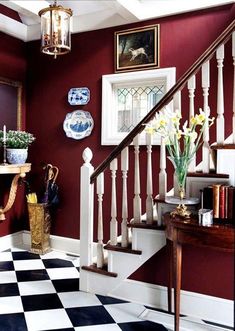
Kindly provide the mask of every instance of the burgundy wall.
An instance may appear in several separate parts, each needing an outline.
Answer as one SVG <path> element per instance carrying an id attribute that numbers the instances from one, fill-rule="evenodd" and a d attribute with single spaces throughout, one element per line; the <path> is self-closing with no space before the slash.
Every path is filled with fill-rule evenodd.
<path id="1" fill-rule="evenodd" d="M 224 6 L 219 9 L 169 17 L 162 19 L 124 26 L 76 34 L 72 36 L 72 52 L 64 57 L 55 59 L 39 53 L 40 41 L 30 42 L 28 48 L 27 110 L 27 128 L 36 135 L 37 140 L 30 149 L 30 154 L 33 165 L 33 174 L 40 174 L 41 168 L 40 162 L 56 164 L 60 169 L 58 180 L 61 194 L 61 203 L 53 229 L 54 234 L 76 238 L 79 238 L 79 173 L 82 162 L 82 152 L 88 145 L 94 153 L 93 163 L 96 167 L 108 154 L 113 148 L 100 145 L 101 129 L 101 79 L 103 74 L 110 74 L 114 72 L 114 31 L 149 24 L 160 23 L 161 39 L 160 54 L 160 64 L 161 68 L 175 66 L 177 70 L 177 77 L 181 76 L 185 71 L 223 30 L 231 19 L 232 13 L 231 6 Z M 63 122 L 67 113 L 78 109 L 89 110 L 94 119 L 95 126 L 91 136 L 82 140 L 78 141 L 66 137 L 63 128 Z M 80 87 L 87 86 L 91 92 L 91 99 L 87 106 L 69 106 L 67 99 L 67 93 L 71 87 Z M 40 178 L 36 177 L 35 184 L 37 188 L 40 184 Z"/>
<path id="2" fill-rule="evenodd" d="M 4 6 L 5 5 L 0 4 L 0 13 L 15 20 L 19 22 L 21 22 L 21 20 L 19 14 L 15 11 L 9 8 Z"/>
<path id="3" fill-rule="evenodd" d="M 93 164 L 97 165 L 107 156 L 111 149 L 100 145 L 101 129 L 101 78 L 103 74 L 110 74 L 114 72 L 114 32 L 128 28 L 150 24 L 160 23 L 160 64 L 161 68 L 166 67 L 176 66 L 178 79 L 220 33 L 224 29 L 234 16 L 234 6 L 225 6 L 215 10 L 198 12 L 135 24 L 124 27 L 106 29 L 72 35 L 72 53 L 56 60 L 39 53 L 39 42 L 33 42 L 29 44 L 28 53 L 28 84 L 27 88 L 29 92 L 27 108 L 27 128 L 36 135 L 37 139 L 30 152 L 33 167 L 34 187 L 41 187 L 40 176 L 35 181 L 35 175 L 41 173 L 40 162 L 48 162 L 56 165 L 61 169 L 58 180 L 61 194 L 61 204 L 54 222 L 52 232 L 57 235 L 79 238 L 79 169 L 83 162 L 81 156 L 85 147 L 90 147 L 94 153 Z M 183 269 L 183 289 L 232 299 L 233 293 L 232 283 L 233 275 L 233 257 L 228 254 L 221 254 L 207 250 L 196 250 L 188 247 L 184 250 Z M 95 126 L 91 136 L 81 141 L 77 141 L 67 138 L 63 131 L 62 125 L 66 114 L 77 109 L 89 110 L 94 119 Z M 165 249 L 155 256 L 137 271 L 130 278 L 159 284 L 165 284 L 166 280 L 167 265 Z M 82 107 L 70 106 L 67 101 L 68 90 L 72 87 L 81 87 L 86 86 L 91 90 L 91 99 L 88 105 Z M 109 222 L 110 212 L 109 207 L 104 210 L 104 222 Z M 145 168 L 142 168 L 142 178 L 145 177 Z M 118 182 L 118 191 L 122 190 Z M 158 163 L 155 167 L 158 174 Z M 158 147 L 154 152 L 158 155 Z M 130 188 L 129 193 L 133 196 Z M 106 196 L 110 196 L 108 191 Z M 110 206 L 108 202 L 105 206 Z"/>
<path id="4" fill-rule="evenodd" d="M 24 85 L 26 74 L 26 69 L 27 65 L 26 62 L 25 43 L 3 33 L 0 33 L 1 46 L 0 49 L 0 76 L 12 80 L 21 81 Z M 22 212 L 22 206 L 25 200 L 23 187 L 19 187 L 17 194 L 16 202 L 12 208 L 6 215 L 6 221 L 0 224 L 0 237 L 17 231 L 23 229 Z M 7 201 L 9 190 L 12 178 L 12 176 L 4 175 L 0 175 L 0 205 L 6 206 L 5 205 Z M 25 89 L 23 89 L 22 112 L 22 117 L 23 129 L 25 125 Z M 10 14 L 14 15 L 12 17 L 16 19 L 13 11 L 3 11 L 4 6 L 0 6 L 0 12 L 9 16 Z M 2 157 L 0 157 L 0 162 L 2 162 Z M 7 111 L 7 107 L 5 110 Z"/>
<path id="5" fill-rule="evenodd" d="M 224 6 L 216 9 L 180 15 L 119 27 L 76 34 L 72 36 L 72 53 L 55 60 L 39 53 L 40 41 L 28 42 L 27 53 L 27 130 L 35 134 L 36 140 L 30 149 L 29 153 L 32 164 L 32 171 L 29 177 L 33 188 L 40 192 L 43 186 L 43 180 L 42 163 L 51 163 L 58 166 L 60 170 L 58 181 L 61 197 L 61 202 L 52 226 L 52 233 L 61 236 L 79 238 L 79 203 L 80 167 L 82 163 L 82 152 L 87 146 L 91 148 L 94 154 L 93 163 L 96 167 L 108 154 L 113 148 L 100 146 L 101 128 L 101 78 L 103 74 L 112 74 L 114 69 L 114 32 L 128 28 L 160 23 L 160 68 L 176 66 L 178 79 L 230 22 L 234 16 L 235 6 Z M 197 250 L 188 247 L 184 252 L 183 269 L 183 288 L 192 291 L 219 296 L 231 299 L 233 292 L 231 279 L 233 279 L 233 256 L 209 251 Z M 94 118 L 95 126 L 91 136 L 80 141 L 73 140 L 66 137 L 63 131 L 63 122 L 67 113 L 79 109 L 88 110 Z M 153 283 L 164 284 L 166 277 L 166 261 L 164 249 L 134 274 L 132 278 Z M 0 68 L 6 77 L 18 76 L 21 80 L 25 72 L 25 60 L 21 43 L 16 57 L 13 51 L 16 41 L 12 38 L 5 55 L 0 52 Z M 91 99 L 87 106 L 70 106 L 67 101 L 67 94 L 70 88 L 86 86 L 91 90 Z M 109 223 L 110 214 L 108 208 L 104 210 L 104 219 Z M 157 174 L 159 165 L 154 164 Z M 143 177 L 145 176 L 145 169 L 141 169 Z M 11 230 L 0 231 L 2 235 Z M 3 65 L 11 62 L 11 67 Z M 203 269 L 203 277 L 198 276 Z M 215 269 L 219 277 L 215 278 Z M 157 160 L 158 147 L 155 151 Z M 5 227 L 6 221 L 0 228 Z"/>

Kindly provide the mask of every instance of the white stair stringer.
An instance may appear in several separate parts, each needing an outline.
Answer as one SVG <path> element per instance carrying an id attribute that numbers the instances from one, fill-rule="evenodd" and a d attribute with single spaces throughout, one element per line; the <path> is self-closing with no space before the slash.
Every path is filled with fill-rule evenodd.
<path id="1" fill-rule="evenodd" d="M 164 231 L 159 230 L 132 228 L 132 249 L 141 250 L 143 254 L 139 255 L 130 253 L 115 251 L 108 251 L 108 271 L 112 272 L 117 273 L 117 277 L 110 277 L 106 275 L 91 272 L 84 270 L 80 269 L 80 279 L 87 280 L 80 282 L 80 290 L 103 295 L 108 295 L 112 296 L 112 292 L 114 292 L 117 287 L 136 270 L 164 246 L 166 245 L 166 240 Z M 86 284 L 86 287 L 81 286 L 82 284 Z"/>

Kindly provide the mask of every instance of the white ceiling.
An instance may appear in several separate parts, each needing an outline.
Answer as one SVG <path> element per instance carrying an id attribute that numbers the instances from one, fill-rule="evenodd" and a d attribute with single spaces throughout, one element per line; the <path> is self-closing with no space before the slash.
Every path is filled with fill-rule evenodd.
<path id="1" fill-rule="evenodd" d="M 72 23 L 72 32 L 74 33 L 98 29 L 131 23 L 149 19 L 161 17 L 212 7 L 228 4 L 235 3 L 235 0 L 149 0 L 75 0 L 59 1 L 56 2 L 64 7 L 71 8 L 73 12 Z M 48 7 L 54 0 L 23 0 L 19 1 L 13 0 L 2 0 L 0 4 L 10 8 L 18 12 L 20 16 L 22 23 L 13 20 L 1 14 L 0 15 L 0 30 L 15 37 L 25 41 L 35 40 L 40 38 L 40 19 L 38 15 L 38 11 L 43 8 Z"/>

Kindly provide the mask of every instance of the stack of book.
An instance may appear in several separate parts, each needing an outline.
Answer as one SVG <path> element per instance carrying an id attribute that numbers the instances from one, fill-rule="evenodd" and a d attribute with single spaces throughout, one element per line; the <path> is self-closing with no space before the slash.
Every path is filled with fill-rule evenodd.
<path id="1" fill-rule="evenodd" d="M 214 218 L 225 219 L 235 219 L 235 187 L 233 186 L 218 184 L 213 184 L 213 185 L 205 187 L 203 190 L 203 208 L 210 209 L 214 210 L 213 211 L 213 216 Z"/>

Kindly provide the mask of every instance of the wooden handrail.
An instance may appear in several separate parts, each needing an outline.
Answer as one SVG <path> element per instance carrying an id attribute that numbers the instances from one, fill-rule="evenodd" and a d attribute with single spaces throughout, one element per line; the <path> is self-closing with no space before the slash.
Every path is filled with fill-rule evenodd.
<path id="1" fill-rule="evenodd" d="M 221 34 L 195 62 L 181 77 L 176 83 L 162 98 L 152 109 L 134 128 L 114 149 L 109 155 L 95 170 L 91 176 L 91 184 L 96 179 L 98 175 L 106 169 L 112 160 L 116 158 L 121 152 L 122 150 L 130 144 L 135 136 L 139 133 L 143 131 L 145 127 L 144 124 L 148 123 L 154 116 L 156 112 L 160 111 L 164 107 L 172 100 L 175 93 L 181 90 L 185 85 L 191 76 L 197 73 L 197 71 L 201 68 L 202 64 L 209 60 L 220 45 L 227 42 L 232 33 L 235 28 L 235 19 Z"/>

